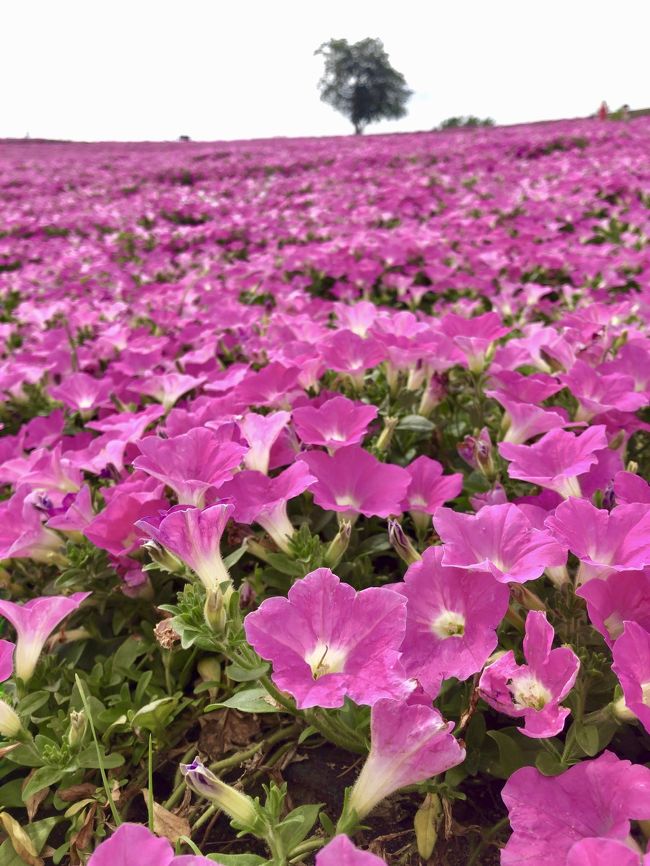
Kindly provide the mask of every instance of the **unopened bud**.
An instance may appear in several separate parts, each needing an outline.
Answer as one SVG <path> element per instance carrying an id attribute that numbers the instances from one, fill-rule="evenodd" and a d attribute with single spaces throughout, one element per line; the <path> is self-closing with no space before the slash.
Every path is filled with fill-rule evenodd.
<path id="1" fill-rule="evenodd" d="M 335 569 L 345 553 L 349 545 L 351 534 L 352 523 L 348 520 L 342 520 L 340 524 L 339 531 L 329 545 L 324 556 L 324 564 L 331 569 Z"/>
<path id="2" fill-rule="evenodd" d="M 421 859 L 427 861 L 432 855 L 438 836 L 438 827 L 442 813 L 442 806 L 439 795 L 430 792 L 425 797 L 423 802 L 417 811 L 414 820 L 414 824 L 418 853 Z"/>
<path id="3" fill-rule="evenodd" d="M 495 468 L 494 464 L 492 443 L 488 429 L 484 427 L 480 432 L 478 436 L 466 436 L 462 443 L 457 446 L 457 450 L 462 459 L 473 468 L 479 470 L 488 480 L 493 480 L 495 476 Z"/>
<path id="4" fill-rule="evenodd" d="M 166 549 L 153 540 L 148 540 L 142 545 L 147 551 L 151 559 L 158 567 L 164 571 L 176 574 L 182 573 L 185 569 L 184 563 Z"/>
<path id="5" fill-rule="evenodd" d="M 72 711 L 70 714 L 70 725 L 67 736 L 69 746 L 74 749 L 82 744 L 87 728 L 87 719 L 84 710 L 78 712 Z"/>
<path id="6" fill-rule="evenodd" d="M 627 722 L 636 721 L 637 717 L 627 706 L 623 697 L 621 697 L 610 704 L 613 715 L 619 721 Z"/>
<path id="7" fill-rule="evenodd" d="M 260 826 L 261 817 L 253 800 L 248 796 L 222 781 L 196 758 L 191 764 L 181 764 L 180 768 L 186 783 L 194 792 L 212 801 L 234 820 L 253 831 Z"/>
<path id="8" fill-rule="evenodd" d="M 400 524 L 396 520 L 388 519 L 388 533 L 390 544 L 403 561 L 409 565 L 420 560 L 421 556 L 416 549 L 411 540 L 405 533 Z"/>
<path id="9" fill-rule="evenodd" d="M 436 406 L 441 402 L 446 393 L 443 381 L 439 374 L 433 374 L 430 379 L 428 384 L 422 396 L 418 410 L 418 414 L 428 417 Z"/>
<path id="10" fill-rule="evenodd" d="M 16 712 L 4 701 L 0 699 L 0 732 L 6 739 L 14 739 L 19 738 L 23 731 L 22 724 Z"/>
<path id="11" fill-rule="evenodd" d="M 399 419 L 395 417 L 387 417 L 384 423 L 384 427 L 378 438 L 376 445 L 376 450 L 379 452 L 386 452 L 390 446 L 394 433 L 398 423 Z"/>
<path id="12" fill-rule="evenodd" d="M 639 469 L 639 464 L 635 461 L 629 461 L 626 467 L 626 471 L 629 472 L 633 474 L 637 474 Z"/>
<path id="13" fill-rule="evenodd" d="M 209 628 L 219 635 L 224 632 L 227 616 L 225 606 L 223 593 L 217 589 L 212 589 L 207 592 L 206 599 L 204 606 L 204 619 Z"/>

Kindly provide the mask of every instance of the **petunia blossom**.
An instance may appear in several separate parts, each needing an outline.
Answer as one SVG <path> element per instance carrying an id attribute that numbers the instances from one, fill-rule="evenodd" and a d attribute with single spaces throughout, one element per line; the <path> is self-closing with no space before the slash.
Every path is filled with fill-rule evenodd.
<path id="1" fill-rule="evenodd" d="M 278 687 L 292 695 L 300 709 L 317 706 L 334 708 L 342 706 L 347 695 L 356 703 L 371 705 L 383 698 L 405 698 L 414 686 L 408 682 L 399 660 L 406 619 L 406 599 L 389 589 L 373 587 L 357 592 L 326 568 L 320 568 L 294 583 L 287 597 L 273 597 L 264 601 L 258 610 L 248 615 L 245 620 L 246 637 L 258 654 L 273 664 L 273 680 Z"/>
<path id="2" fill-rule="evenodd" d="M 484 506 L 475 514 L 464 514 L 445 508 L 438 509 L 433 520 L 435 529 L 443 542 L 443 564 L 480 571 L 489 571 L 498 581 L 522 583 L 539 578 L 546 568 L 561 566 L 566 563 L 566 549 L 553 538 L 549 532 L 536 529 L 519 507 L 511 503 Z"/>
<path id="3" fill-rule="evenodd" d="M 622 688 L 626 706 L 637 716 L 647 731 L 650 731 L 650 633 L 644 627 L 633 621 L 626 621 L 621 636 L 615 641 L 612 652 L 613 658 L 612 669 L 617 676 Z"/>
<path id="4" fill-rule="evenodd" d="M 444 503 L 457 497 L 461 493 L 463 482 L 463 476 L 460 472 L 443 476 L 443 466 L 437 461 L 425 456 L 421 455 L 405 467 L 410 479 L 406 495 L 402 504 L 402 510 L 408 510 L 416 526 L 420 532 L 425 531 L 430 524 L 428 515 L 433 515 Z"/>
<path id="5" fill-rule="evenodd" d="M 565 498 L 582 496 L 579 477 L 587 472 L 597 461 L 596 452 L 607 447 L 606 428 L 602 425 L 596 425 L 588 428 L 578 436 L 559 428 L 552 430 L 531 445 L 502 442 L 498 449 L 501 456 L 509 462 L 508 473 L 511 478 L 523 480 L 557 492 Z"/>
<path id="6" fill-rule="evenodd" d="M 362 820 L 384 799 L 401 788 L 427 780 L 461 763 L 465 757 L 465 749 L 452 734 L 454 723 L 445 721 L 437 710 L 422 703 L 405 703 L 401 701 L 385 699 L 376 702 L 371 712 L 371 749 L 350 794 L 347 806 Z"/>
<path id="7" fill-rule="evenodd" d="M 316 856 L 316 866 L 386 866 L 385 861 L 374 854 L 360 850 L 354 845 L 346 835 L 341 834 L 334 837 Z"/>
<path id="8" fill-rule="evenodd" d="M 217 861 L 196 855 L 174 855 L 174 850 L 168 839 L 155 836 L 148 828 L 142 825 L 130 823 L 122 823 L 110 837 L 98 845 L 88 861 L 88 866 L 207 866 L 214 865 Z"/>
<path id="9" fill-rule="evenodd" d="M 358 446 L 350 446 L 341 449 L 332 455 L 314 451 L 301 455 L 300 460 L 304 461 L 317 480 L 311 489 L 316 504 L 327 510 L 339 512 L 351 517 L 357 515 L 387 517 L 392 514 L 402 514 L 402 504 L 411 480 L 407 471 L 399 466 L 382 463 L 369 452 Z"/>
<path id="10" fill-rule="evenodd" d="M 622 633 L 625 621 L 632 620 L 650 631 L 650 568 L 640 571 L 615 571 L 603 579 L 589 580 L 577 589 L 576 594 L 586 600 L 588 614 L 592 625 L 597 629 L 611 648 Z"/>
<path id="11" fill-rule="evenodd" d="M 546 520 L 545 525 L 559 542 L 568 547 L 581 562 L 577 578 L 578 585 L 594 578 L 604 578 L 613 572 L 636 571 L 650 565 L 650 505 L 639 503 L 617 506 L 611 512 L 597 508 L 586 500 L 572 498 L 560 504 Z"/>
<path id="12" fill-rule="evenodd" d="M 162 482 L 176 493 L 180 504 L 190 504 L 203 508 L 207 492 L 212 488 L 217 488 L 232 477 L 248 448 L 231 441 L 224 441 L 214 432 L 205 428 L 194 428 L 187 433 L 167 439 L 151 436 L 139 441 L 138 446 L 141 454 L 133 461 L 133 465 Z"/>
<path id="13" fill-rule="evenodd" d="M 378 409 L 374 406 L 351 400 L 343 396 L 336 396 L 322 403 L 318 406 L 308 405 L 297 407 L 293 413 L 293 423 L 300 440 L 306 444 L 325 446 L 332 452 L 346 446 L 360 443 L 366 434 L 370 423 L 377 417 Z"/>
<path id="14" fill-rule="evenodd" d="M 650 853 L 643 855 L 632 838 L 624 842 L 605 838 L 594 837 L 581 840 L 573 845 L 569 851 L 565 862 L 567 866 L 650 866 Z"/>
<path id="15" fill-rule="evenodd" d="M 136 521 L 135 525 L 158 544 L 176 556 L 197 574 L 208 591 L 217 589 L 222 582 L 230 582 L 230 576 L 224 565 L 220 551 L 220 542 L 227 523 L 235 509 L 232 504 L 222 503 L 202 509 L 191 506 L 177 506 L 171 509 L 159 520 L 146 518 Z"/>
<path id="16" fill-rule="evenodd" d="M 526 620 L 526 631 L 523 643 L 523 648 L 526 664 L 518 665 L 512 651 L 506 652 L 484 670 L 479 682 L 479 694 L 493 708 L 509 716 L 524 719 L 524 727 L 519 730 L 532 738 L 547 738 L 558 734 L 563 728 L 570 709 L 560 706 L 559 702 L 568 695 L 576 680 L 580 665 L 579 659 L 570 647 L 552 648 L 554 631 L 542 611 L 529 611 Z"/>
<path id="17" fill-rule="evenodd" d="M 402 648 L 402 662 L 408 675 L 417 679 L 431 697 L 436 697 L 443 680 L 452 676 L 462 681 L 481 669 L 497 645 L 496 630 L 507 610 L 509 597 L 508 588 L 494 580 L 492 575 L 443 565 L 443 548 L 436 546 L 425 549 L 421 560 L 409 566 L 402 585 L 397 586 L 407 599 L 406 631 Z"/>
<path id="18" fill-rule="evenodd" d="M 0 600 L 0 615 L 9 621 L 16 631 L 15 669 L 17 676 L 26 682 L 31 678 L 46 640 L 54 629 L 68 616 L 77 609 L 91 592 L 77 592 L 68 597 L 62 596 L 42 596 L 20 604 L 5 600 Z"/>
<path id="19" fill-rule="evenodd" d="M 501 854 L 501 866 L 548 866 L 552 864 L 569 864 L 567 858 L 574 845 L 585 839 L 608 839 L 627 844 L 631 831 L 630 820 L 650 820 L 650 769 L 619 758 L 611 752 L 606 751 L 595 759 L 582 761 L 558 776 L 544 776 L 535 767 L 524 767 L 514 772 L 504 786 L 502 793 L 513 832 Z"/>
<path id="20" fill-rule="evenodd" d="M 291 418 L 291 413 L 284 411 L 277 411 L 267 415 L 251 412 L 246 413 L 238 422 L 239 430 L 248 444 L 249 450 L 244 456 L 244 464 L 247 469 L 259 471 L 264 474 L 268 474 L 270 453 L 273 445 L 282 431 L 286 426 Z"/>

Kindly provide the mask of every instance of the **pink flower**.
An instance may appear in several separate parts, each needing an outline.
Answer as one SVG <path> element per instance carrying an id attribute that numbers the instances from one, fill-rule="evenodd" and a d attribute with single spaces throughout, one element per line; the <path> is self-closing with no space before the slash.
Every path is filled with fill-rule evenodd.
<path id="1" fill-rule="evenodd" d="M 399 663 L 399 647 L 403 639 L 406 616 L 406 600 L 389 589 L 374 587 L 357 592 L 326 568 L 320 568 L 293 584 L 287 598 L 273 597 L 265 600 L 258 610 L 248 615 L 245 620 L 246 637 L 258 654 L 273 664 L 273 679 L 277 686 L 292 695 L 300 709 L 317 706 L 331 708 L 342 706 L 347 695 L 356 703 L 371 705 L 385 697 L 403 698 L 412 690 Z"/>
<path id="2" fill-rule="evenodd" d="M 303 462 L 299 461 L 272 478 L 253 470 L 242 470 L 230 481 L 225 483 L 219 491 L 222 498 L 232 500 L 235 507 L 234 518 L 236 522 L 247 524 L 257 523 L 265 529 L 280 549 L 289 552 L 291 539 L 295 531 L 287 513 L 287 502 L 301 494 L 315 482 L 315 478 L 311 475 Z"/>
<path id="3" fill-rule="evenodd" d="M 230 576 L 224 565 L 220 551 L 220 542 L 227 523 L 235 508 L 230 504 L 216 504 L 201 510 L 193 506 L 177 506 L 166 513 L 159 522 L 147 518 L 136 521 L 135 525 L 156 542 L 176 556 L 198 575 L 208 591 L 217 589 L 222 582 L 230 582 Z"/>
<path id="4" fill-rule="evenodd" d="M 447 501 L 454 499 L 461 493 L 463 482 L 463 476 L 459 473 L 443 475 L 443 466 L 437 461 L 422 455 L 414 460 L 405 468 L 410 477 L 410 481 L 405 498 L 401 505 L 401 509 L 409 511 L 415 524 L 422 531 L 427 527 L 428 519 L 423 515 L 431 515 Z"/>
<path id="5" fill-rule="evenodd" d="M 444 315 L 439 322 L 444 334 L 451 338 L 456 345 L 465 355 L 470 370 L 480 372 L 485 368 L 487 351 L 493 342 L 508 333 L 510 329 L 502 325 L 499 316 L 492 311 L 472 318 L 467 318 L 451 313 Z"/>
<path id="6" fill-rule="evenodd" d="M 95 516 L 92 504 L 91 492 L 88 485 L 84 485 L 77 494 L 69 494 L 64 499 L 62 509 L 47 521 L 48 528 L 54 529 L 64 532 L 82 532 Z"/>
<path id="7" fill-rule="evenodd" d="M 0 735 L 10 740 L 16 738 L 22 730 L 22 724 L 19 717 L 11 705 L 4 700 L 0 700 Z M 12 676 L 14 668 L 13 658 L 15 646 L 12 642 L 2 639 L 0 642 L 0 683 L 4 682 Z"/>
<path id="8" fill-rule="evenodd" d="M 650 564 L 650 506 L 641 503 L 617 506 L 611 512 L 597 508 L 587 501 L 579 499 L 569 499 L 558 506 L 553 514 L 546 519 L 545 525 L 555 537 L 578 557 L 580 564 L 577 580 L 578 585 L 594 578 L 604 578 L 613 572 L 640 570 Z"/>
<path id="9" fill-rule="evenodd" d="M 558 428 L 550 431 L 532 445 L 514 444 L 505 441 L 499 445 L 499 452 L 503 458 L 509 461 L 508 473 L 511 478 L 520 479 L 557 492 L 565 498 L 572 496 L 581 497 L 579 476 L 585 474 L 598 460 L 596 453 L 608 446 L 605 426 L 591 426 L 578 436 Z"/>
<path id="10" fill-rule="evenodd" d="M 512 503 L 484 506 L 477 514 L 464 514 L 445 508 L 438 509 L 433 520 L 434 526 L 443 543 L 443 564 L 478 571 L 488 571 L 501 583 L 513 582 L 521 583 L 538 578 L 546 568 L 560 566 L 566 564 L 566 551 L 548 532 L 535 529 L 522 510 Z"/>
<path id="11" fill-rule="evenodd" d="M 279 435 L 289 422 L 291 414 L 283 410 L 265 415 L 249 412 L 238 422 L 239 430 L 248 444 L 249 450 L 244 456 L 244 464 L 247 469 L 259 471 L 264 474 L 268 474 L 270 452 Z"/>
<path id="12" fill-rule="evenodd" d="M 33 496 L 29 487 L 21 485 L 10 498 L 0 503 L 0 559 L 28 558 L 38 562 L 50 562 L 62 553 L 63 542 L 57 534 L 43 525 L 43 515 L 33 504 Z"/>
<path id="13" fill-rule="evenodd" d="M 248 448 L 231 441 L 225 441 L 216 433 L 200 426 L 188 432 L 168 439 L 152 436 L 137 442 L 142 455 L 133 460 L 133 465 L 162 482 L 176 493 L 180 504 L 189 504 L 203 507 L 207 492 L 232 478 Z"/>
<path id="14" fill-rule="evenodd" d="M 173 847 L 167 839 L 156 837 L 145 826 L 131 823 L 122 823 L 111 836 L 97 847 L 88 862 L 88 866 L 207 866 L 214 865 L 216 861 L 197 855 L 188 855 L 174 856 Z"/>
<path id="15" fill-rule="evenodd" d="M 82 372 L 77 372 L 66 377 L 60 385 L 49 387 L 49 393 L 51 397 L 64 403 L 70 409 L 84 413 L 91 412 L 99 406 L 110 404 L 110 395 L 113 390 L 113 382 L 106 378 L 98 379 Z"/>
<path id="16" fill-rule="evenodd" d="M 570 848 L 566 861 L 566 866 L 650 866 L 650 854 L 642 855 L 637 848 L 633 840 L 629 840 L 629 843 L 603 838 L 594 837 L 581 840 Z"/>
<path id="17" fill-rule="evenodd" d="M 139 393 L 151 397 L 161 403 L 165 411 L 170 410 L 184 394 L 199 387 L 206 381 L 204 377 L 196 377 L 173 372 L 156 375 L 150 375 L 137 385 Z"/>
<path id="18" fill-rule="evenodd" d="M 513 651 L 508 651 L 485 669 L 479 681 L 479 693 L 484 700 L 495 709 L 509 716 L 524 719 L 524 727 L 519 730 L 527 736 L 537 738 L 548 738 L 561 732 L 570 709 L 559 706 L 559 702 L 569 693 L 576 680 L 580 665 L 579 659 L 569 647 L 551 649 L 555 632 L 541 611 L 529 611 L 526 620 L 526 633 L 522 644 L 527 664 L 517 665 Z"/>
<path id="19" fill-rule="evenodd" d="M 386 866 L 385 861 L 373 854 L 359 850 L 354 845 L 347 836 L 342 834 L 334 837 L 316 856 L 316 866 Z"/>
<path id="20" fill-rule="evenodd" d="M 284 408 L 289 408 L 294 394 L 300 391 L 298 380 L 300 376 L 300 368 L 293 366 L 287 367 L 277 362 L 272 362 L 258 372 L 250 373 L 236 388 L 234 392 L 236 397 L 252 406 L 266 406 Z"/>
<path id="21" fill-rule="evenodd" d="M 453 722 L 446 723 L 439 712 L 431 707 L 420 703 L 411 704 L 387 699 L 376 701 L 371 712 L 371 748 L 360 774 L 353 787 L 348 801 L 349 809 L 354 811 L 359 819 L 363 819 L 384 799 L 401 788 L 424 781 L 462 763 L 465 757 L 465 750 L 452 735 Z"/>
<path id="22" fill-rule="evenodd" d="M 163 487 L 151 479 L 144 490 L 132 490 L 125 486 L 113 487 L 113 493 L 105 508 L 88 523 L 83 530 L 84 535 L 96 546 L 106 550 L 115 556 L 122 556 L 131 552 L 138 547 L 143 536 L 137 525 L 139 520 L 154 515 L 159 511 L 168 509 L 169 503 L 159 495 Z"/>
<path id="23" fill-rule="evenodd" d="M 610 648 L 622 633 L 625 620 L 633 620 L 650 631 L 650 569 L 644 571 L 633 571 L 613 572 L 604 579 L 590 580 L 578 589 L 576 594 L 586 600 L 590 622 L 602 635 Z"/>
<path id="24" fill-rule="evenodd" d="M 577 359 L 567 374 L 562 375 L 560 379 L 578 400 L 579 406 L 576 420 L 588 421 L 595 415 L 614 410 L 625 412 L 633 412 L 647 404 L 647 398 L 645 394 L 635 392 L 635 383 L 633 378 L 618 372 L 607 374 L 600 370 L 596 370 L 583 361 Z"/>
<path id="25" fill-rule="evenodd" d="M 378 415 L 377 407 L 350 400 L 342 395 L 328 400 L 317 407 L 305 406 L 293 410 L 293 423 L 299 437 L 305 444 L 325 446 L 332 452 L 342 447 L 360 443 L 366 434 L 369 425 Z"/>
<path id="26" fill-rule="evenodd" d="M 556 411 L 532 404 L 522 403 L 508 398 L 500 394 L 492 394 L 506 411 L 503 422 L 507 428 L 503 438 L 503 442 L 521 444 L 532 438 L 553 429 L 565 427 L 569 423 L 562 410 Z"/>
<path id="27" fill-rule="evenodd" d="M 615 641 L 612 652 L 613 658 L 612 670 L 616 673 L 622 688 L 626 706 L 637 716 L 647 730 L 650 731 L 650 634 L 643 626 L 633 621 L 626 621 L 624 625 L 623 632 Z"/>
<path id="28" fill-rule="evenodd" d="M 638 475 L 627 471 L 618 471 L 614 477 L 613 486 L 617 504 L 621 505 L 635 503 L 641 503 L 650 504 L 650 484 Z"/>
<path id="29" fill-rule="evenodd" d="M 443 548 L 438 546 L 426 548 L 420 560 L 409 567 L 404 578 L 403 586 L 397 586 L 407 599 L 406 631 L 402 648 L 402 661 L 408 675 L 417 679 L 431 697 L 437 696 L 443 679 L 453 677 L 464 680 L 481 669 L 497 644 L 496 630 L 508 607 L 509 593 L 507 587 L 496 582 L 491 575 L 442 565 Z"/>
<path id="30" fill-rule="evenodd" d="M 46 640 L 54 629 L 82 603 L 92 593 L 88 592 L 77 592 L 68 597 L 62 596 L 43 596 L 29 601 L 21 605 L 5 600 L 0 600 L 0 615 L 6 618 L 13 626 L 17 635 L 15 659 L 16 675 L 26 682 L 31 678 Z"/>
<path id="31" fill-rule="evenodd" d="M 502 797 L 508 810 L 513 833 L 501 855 L 501 866 L 544 866 L 569 864 L 568 856 L 573 846 L 585 839 L 611 839 L 625 844 L 630 834 L 630 819 L 645 820 L 650 819 L 650 769 L 621 759 L 608 750 L 595 759 L 582 761 L 557 777 L 544 776 L 533 767 L 524 767 L 514 772 L 503 788 Z M 610 860 L 611 866 L 617 866 L 624 861 Z"/>
<path id="32" fill-rule="evenodd" d="M 402 503 L 411 480 L 407 471 L 399 466 L 382 463 L 361 447 L 354 445 L 339 449 L 333 456 L 314 451 L 303 454 L 300 459 L 306 463 L 317 481 L 312 490 L 316 504 L 325 509 L 351 515 L 357 515 L 387 517 L 392 514 L 402 514 Z"/>
<path id="33" fill-rule="evenodd" d="M 347 374 L 358 387 L 362 386 L 366 370 L 377 366 L 386 358 L 386 352 L 384 348 L 378 341 L 371 337 L 363 338 L 348 330 L 339 330 L 323 342 L 320 348 L 322 357 L 330 370 Z"/>

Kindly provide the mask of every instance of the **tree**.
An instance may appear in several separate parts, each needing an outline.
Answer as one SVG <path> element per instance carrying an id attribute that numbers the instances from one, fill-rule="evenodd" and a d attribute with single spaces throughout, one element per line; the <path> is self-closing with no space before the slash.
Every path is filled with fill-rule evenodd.
<path id="1" fill-rule="evenodd" d="M 380 39 L 367 38 L 350 45 L 346 39 L 334 39 L 322 44 L 315 54 L 324 56 L 325 68 L 319 84 L 321 99 L 332 106 L 350 120 L 354 126 L 355 134 L 361 134 L 367 124 L 382 119 L 396 119 L 406 115 L 406 104 L 412 93 L 407 86 L 404 76 L 393 68 Z"/>

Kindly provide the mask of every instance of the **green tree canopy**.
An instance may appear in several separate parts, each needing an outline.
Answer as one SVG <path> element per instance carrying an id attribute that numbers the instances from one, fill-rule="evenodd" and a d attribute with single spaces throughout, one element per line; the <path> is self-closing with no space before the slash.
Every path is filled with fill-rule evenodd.
<path id="1" fill-rule="evenodd" d="M 405 77 L 393 68 L 380 39 L 368 38 L 352 44 L 345 39 L 334 39 L 322 44 L 316 52 L 325 58 L 325 69 L 319 84 L 321 99 L 331 105 L 351 121 L 357 134 L 362 133 L 366 125 L 381 119 L 396 119 L 406 115 L 406 104 L 413 92 L 406 85 Z"/>

